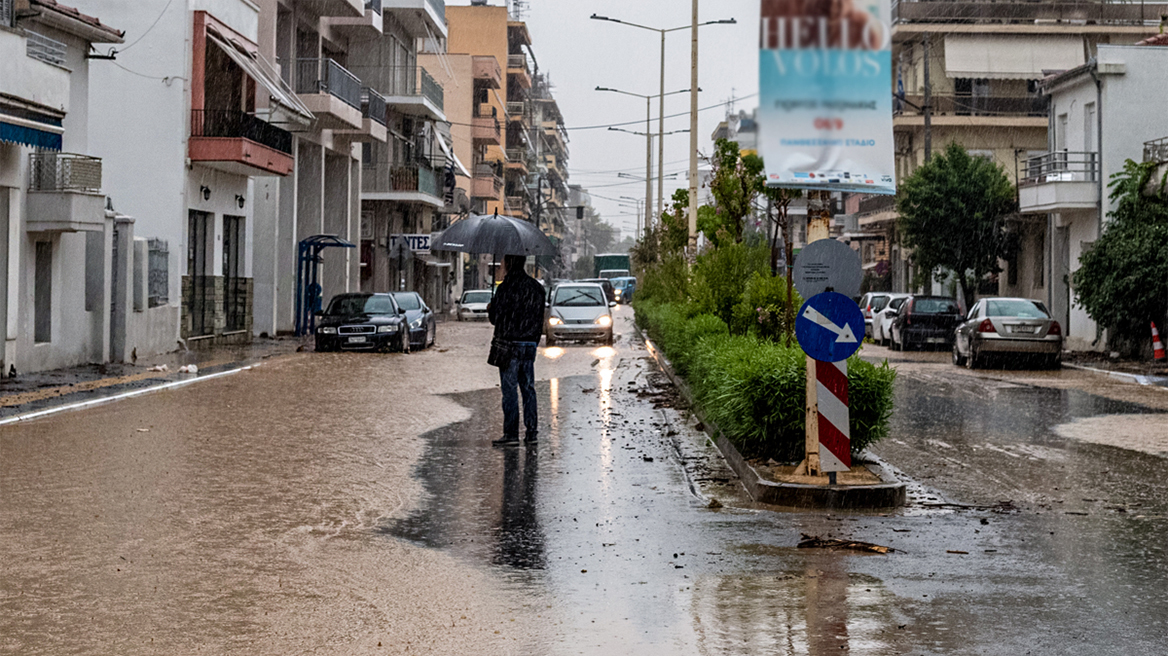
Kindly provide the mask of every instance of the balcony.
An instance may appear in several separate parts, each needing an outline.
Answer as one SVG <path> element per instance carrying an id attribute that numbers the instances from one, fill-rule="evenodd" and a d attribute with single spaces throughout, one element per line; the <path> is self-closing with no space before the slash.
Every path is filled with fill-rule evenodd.
<path id="1" fill-rule="evenodd" d="M 47 152 L 30 153 L 29 190 L 27 198 L 28 219 L 25 224 L 27 232 L 70 232 L 103 230 L 105 223 L 105 196 L 101 193 L 102 161 L 98 158 L 78 154 Z"/>
<path id="2" fill-rule="evenodd" d="M 362 128 L 358 130 L 337 130 L 334 134 L 346 136 L 353 142 L 386 142 L 388 137 L 387 118 L 387 105 L 384 97 L 375 90 L 369 87 L 362 87 L 361 104 Z"/>
<path id="3" fill-rule="evenodd" d="M 497 89 L 501 88 L 502 84 L 502 72 L 497 61 L 493 56 L 476 55 L 472 57 L 473 80 L 484 82 L 488 88 Z"/>
<path id="4" fill-rule="evenodd" d="M 494 116 L 476 116 L 472 118 L 472 141 L 475 146 L 488 145 L 492 145 L 497 146 L 501 144 L 501 128 L 500 123 Z"/>
<path id="5" fill-rule="evenodd" d="M 202 162 L 213 168 L 240 175 L 255 176 L 271 175 L 286 176 L 293 170 L 293 141 L 291 133 L 268 123 L 250 114 L 234 110 L 191 110 L 191 137 L 188 143 L 188 154 L 192 162 Z"/>
<path id="6" fill-rule="evenodd" d="M 347 17 L 325 18 L 326 23 L 333 29 L 352 38 L 367 39 L 378 38 L 383 32 L 383 23 L 382 0 L 365 0 L 365 7 L 363 15 L 356 17 Z"/>
<path id="7" fill-rule="evenodd" d="M 1025 213 L 1052 212 L 1075 209 L 1095 209 L 1100 198 L 1099 193 L 1100 174 L 1098 152 L 1082 152 L 1057 151 L 1026 159 L 1022 169 L 1023 178 L 1019 180 L 1019 198 L 1020 210 Z"/>
<path id="8" fill-rule="evenodd" d="M 522 54 L 508 54 L 507 72 L 510 81 L 512 80 L 521 87 L 526 89 L 532 87 L 532 80 L 528 64 L 526 55 Z"/>
<path id="9" fill-rule="evenodd" d="M 437 121 L 445 121 L 443 89 L 423 67 L 390 67 L 392 73 L 386 95 L 386 101 L 395 111 L 412 116 L 418 116 Z"/>
<path id="10" fill-rule="evenodd" d="M 412 37 L 423 38 L 435 37 L 444 40 L 448 35 L 445 17 L 445 0 L 382 0 L 382 4 L 386 12 L 392 12 L 394 18 L 398 20 Z"/>
<path id="11" fill-rule="evenodd" d="M 507 160 L 506 165 L 508 171 L 517 171 L 524 175 L 528 174 L 527 151 L 525 148 L 508 148 L 506 151 Z"/>
<path id="12" fill-rule="evenodd" d="M 1157 164 L 1144 191 L 1145 194 L 1163 195 L 1168 172 L 1168 137 L 1155 140 L 1145 142 L 1143 148 L 1143 162 L 1148 163 L 1153 163 Z"/>
<path id="13" fill-rule="evenodd" d="M 958 126 L 987 125 L 1030 127 L 1046 127 L 1049 107 L 1047 98 L 1041 95 L 1007 96 L 932 95 L 931 101 L 933 125 L 954 125 Z M 894 110 L 894 125 L 923 125 L 923 111 L 917 108 L 924 106 L 924 95 L 908 95 L 900 108 Z M 894 108 L 899 103 L 894 99 Z"/>
<path id="14" fill-rule="evenodd" d="M 362 200 L 382 200 L 409 203 L 425 204 L 434 207 L 442 207 L 444 203 L 441 198 L 440 169 L 427 160 L 409 163 L 379 166 L 365 168 L 362 180 Z"/>
<path id="15" fill-rule="evenodd" d="M 507 121 L 528 124 L 528 118 L 526 110 L 526 103 L 521 101 L 510 101 L 506 103 Z"/>
<path id="16" fill-rule="evenodd" d="M 66 66 L 66 59 L 68 48 L 66 44 L 35 32 L 26 30 L 27 41 L 26 48 L 26 56 L 56 66 L 62 67 Z M 0 0 L 1 5 L 6 0 Z"/>
<path id="17" fill-rule="evenodd" d="M 318 127 L 322 129 L 343 130 L 359 129 L 363 127 L 361 111 L 362 84 L 358 78 L 338 63 L 329 58 L 317 59 L 297 59 L 296 94 L 318 120 Z"/>
<path id="18" fill-rule="evenodd" d="M 1168 14 L 1168 3 L 1121 3 L 1108 0 L 1046 0 L 1039 2 L 1020 0 L 943 0 L 921 1 L 892 0 L 891 10 L 893 22 L 898 26 L 909 23 L 1014 24 L 1058 23 L 1072 25 L 1094 24 L 1119 25 L 1142 27 L 1149 21 L 1158 21 L 1163 14 Z"/>
<path id="19" fill-rule="evenodd" d="M 312 4 L 312 8 L 317 11 L 322 18 L 353 18 L 362 16 L 365 12 L 365 2 L 362 0 L 315 0 Z"/>
<path id="20" fill-rule="evenodd" d="M 530 201 L 527 195 L 509 195 L 505 197 L 505 211 L 507 215 L 526 218 L 531 213 Z"/>
<path id="21" fill-rule="evenodd" d="M 504 182 L 503 178 L 498 175 L 494 166 L 484 163 L 476 166 L 474 170 L 474 176 L 471 180 L 471 198 L 482 199 L 498 199 L 503 188 Z"/>

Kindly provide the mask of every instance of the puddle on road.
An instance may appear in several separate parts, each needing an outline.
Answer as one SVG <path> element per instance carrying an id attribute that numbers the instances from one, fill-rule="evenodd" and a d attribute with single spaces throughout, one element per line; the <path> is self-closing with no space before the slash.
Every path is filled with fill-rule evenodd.
<path id="1" fill-rule="evenodd" d="M 1168 415 L 1139 415 L 1112 415 L 1078 418 L 1070 422 L 1057 425 L 1052 429 L 1056 434 L 1066 439 L 1134 450 L 1162 457 L 1168 457 Z"/>

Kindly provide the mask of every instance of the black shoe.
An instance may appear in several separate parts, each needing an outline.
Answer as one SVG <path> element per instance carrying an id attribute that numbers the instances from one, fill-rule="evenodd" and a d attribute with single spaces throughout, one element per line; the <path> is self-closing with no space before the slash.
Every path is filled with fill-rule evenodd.
<path id="1" fill-rule="evenodd" d="M 525 437 L 524 441 L 529 444 L 537 443 L 538 439 L 538 433 L 528 433 Z"/>
<path id="2" fill-rule="evenodd" d="M 492 445 L 496 447 L 504 447 L 519 446 L 521 441 L 516 437 L 505 437 L 500 439 L 494 440 L 492 441 Z"/>

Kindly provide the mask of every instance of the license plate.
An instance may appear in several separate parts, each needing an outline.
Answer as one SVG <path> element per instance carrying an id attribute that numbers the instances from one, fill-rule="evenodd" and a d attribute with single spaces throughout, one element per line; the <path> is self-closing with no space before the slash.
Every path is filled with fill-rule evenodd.
<path id="1" fill-rule="evenodd" d="M 348 343 L 367 343 L 367 338 L 363 336 L 359 336 L 355 337 L 348 337 Z"/>
<path id="2" fill-rule="evenodd" d="M 926 339 L 926 343 L 934 344 L 943 343 L 945 342 L 945 339 L 940 337 L 931 337 Z"/>
<path id="3" fill-rule="evenodd" d="M 1037 328 L 1029 326 L 1017 326 L 1012 329 L 1012 333 L 1023 334 L 1033 334 L 1037 332 Z"/>

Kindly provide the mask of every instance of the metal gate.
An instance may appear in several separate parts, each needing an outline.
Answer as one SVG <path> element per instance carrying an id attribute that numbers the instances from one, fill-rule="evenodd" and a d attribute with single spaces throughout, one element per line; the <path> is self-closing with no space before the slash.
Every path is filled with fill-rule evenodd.
<path id="1" fill-rule="evenodd" d="M 227 331 L 239 331 L 246 327 L 247 302 L 246 279 L 243 275 L 243 267 L 244 217 L 236 216 L 224 216 L 223 263 L 224 289 L 224 307 Z"/>
<path id="2" fill-rule="evenodd" d="M 190 329 L 189 336 L 194 337 L 211 334 L 214 330 L 213 319 L 213 290 L 209 289 L 213 284 L 213 277 L 209 276 L 208 238 L 212 228 L 212 214 L 190 209 L 188 225 L 188 253 L 187 272 L 189 280 L 189 290 L 186 302 L 187 312 L 190 318 Z"/>

